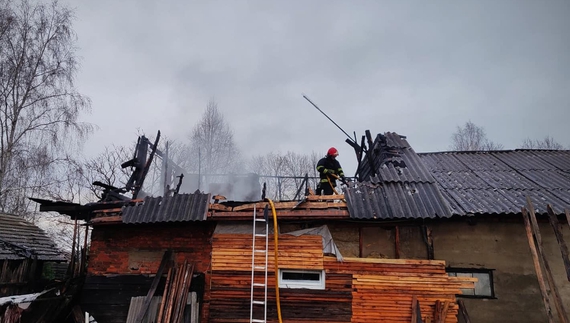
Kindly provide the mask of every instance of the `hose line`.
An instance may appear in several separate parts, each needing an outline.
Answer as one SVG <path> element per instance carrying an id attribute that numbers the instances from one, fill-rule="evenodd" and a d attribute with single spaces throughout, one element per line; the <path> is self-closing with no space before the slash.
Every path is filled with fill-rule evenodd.
<path id="1" fill-rule="evenodd" d="M 279 280 L 278 257 L 278 229 L 277 216 L 274 204 L 271 199 L 266 198 L 270 205 L 272 210 L 274 226 L 274 260 L 275 282 L 276 303 L 277 309 L 278 319 L 279 323 L 282 323 L 282 319 L 280 303 L 279 288 Z"/>

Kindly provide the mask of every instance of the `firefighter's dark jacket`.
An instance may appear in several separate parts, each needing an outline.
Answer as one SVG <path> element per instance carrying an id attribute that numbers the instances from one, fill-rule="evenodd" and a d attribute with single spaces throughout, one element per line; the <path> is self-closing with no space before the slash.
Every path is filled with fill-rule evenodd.
<path id="1" fill-rule="evenodd" d="M 337 160 L 332 157 L 328 155 L 318 161 L 316 168 L 320 175 L 320 183 L 326 183 L 330 180 L 327 179 L 330 177 L 333 187 L 336 187 L 336 179 L 330 174 L 335 174 L 341 178 L 344 178 L 344 174 L 342 168 L 340 164 Z"/>

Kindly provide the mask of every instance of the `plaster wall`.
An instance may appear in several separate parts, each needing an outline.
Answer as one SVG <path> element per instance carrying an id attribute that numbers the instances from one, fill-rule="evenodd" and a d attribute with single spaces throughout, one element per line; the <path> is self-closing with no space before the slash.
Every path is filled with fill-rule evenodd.
<path id="1" fill-rule="evenodd" d="M 520 221 L 504 222 L 495 221 L 491 222 L 478 221 L 471 225 L 464 221 L 442 222 L 430 225 L 433 231 L 435 259 L 445 260 L 448 266 L 455 267 L 478 268 L 494 269 L 493 276 L 496 299 L 481 299 L 463 298 L 472 322 L 548 322 L 544 307 L 524 225 L 521 218 Z M 560 250 L 552 229 L 549 223 L 540 223 L 544 251 L 551 267 L 553 275 L 569 316 L 570 304 L 570 283 L 566 277 Z M 567 242 L 570 242 L 570 231 L 567 224 L 563 224 L 563 234 Z M 552 302 L 553 315 L 557 321 L 556 310 Z"/>
<path id="2" fill-rule="evenodd" d="M 495 299 L 463 298 L 472 322 L 547 322 L 545 311 L 531 254 L 523 222 L 520 218 L 506 221 L 490 220 L 481 220 L 469 225 L 465 219 L 432 222 L 427 225 L 432 231 L 435 259 L 445 260 L 448 267 L 493 269 Z M 395 258 L 395 226 L 382 226 L 374 224 L 346 224 L 328 224 L 334 239 L 343 255 L 357 256 L 360 240 L 363 258 Z M 545 221 L 539 224 L 542 237 L 544 250 L 567 312 L 570 310 L 570 282 L 567 280 L 559 246 L 549 223 Z M 427 259 L 427 249 L 421 233 L 421 225 L 399 225 L 400 258 L 417 259 Z M 570 228 L 564 222 L 561 227 L 566 242 L 570 247 Z M 550 302 L 554 319 L 558 322 L 557 312 L 553 302 Z"/>

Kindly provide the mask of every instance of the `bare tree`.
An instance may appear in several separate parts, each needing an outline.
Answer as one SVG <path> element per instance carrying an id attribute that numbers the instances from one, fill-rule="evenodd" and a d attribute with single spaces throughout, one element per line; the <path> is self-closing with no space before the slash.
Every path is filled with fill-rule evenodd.
<path id="1" fill-rule="evenodd" d="M 72 11 L 54 1 L 50 3 L 38 2 L 0 0 L 0 211 L 18 214 L 28 213 L 30 205 L 25 196 L 47 196 L 50 191 L 60 186 L 64 180 L 61 175 L 65 173 L 74 153 L 80 148 L 83 141 L 92 130 L 92 126 L 78 120 L 80 114 L 90 108 L 89 99 L 78 93 L 74 86 L 73 79 L 78 66 L 75 54 L 75 35 L 72 29 Z"/>
<path id="2" fill-rule="evenodd" d="M 560 150 L 565 148 L 551 136 L 547 136 L 542 140 L 533 140 L 529 138 L 526 138 L 523 142 L 520 148 L 525 149 L 539 149 L 556 150 Z"/>
<path id="3" fill-rule="evenodd" d="M 458 126 L 456 132 L 452 136 L 452 143 L 450 149 L 456 151 L 478 151 L 499 150 L 504 148 L 502 144 L 498 144 L 489 140 L 483 128 L 474 124 L 470 121 L 467 121 L 463 127 Z"/>
<path id="4" fill-rule="evenodd" d="M 283 154 L 272 152 L 262 156 L 256 156 L 251 159 L 248 166 L 251 171 L 257 173 L 266 184 L 267 188 L 266 196 L 275 200 L 293 199 L 306 174 L 309 176 L 309 187 L 315 189 L 317 182 L 318 174 L 316 171 L 316 164 L 319 159 L 318 155 L 314 152 L 309 155 L 300 154 L 290 151 Z"/>
<path id="5" fill-rule="evenodd" d="M 184 165 L 189 171 L 198 172 L 205 174 L 226 174 L 241 171 L 240 166 L 240 153 L 234 140 L 233 136 L 233 132 L 228 124 L 219 110 L 216 102 L 212 100 L 208 103 L 201 120 L 193 129 L 189 139 L 190 142 L 187 148 L 188 164 Z"/>
<path id="6" fill-rule="evenodd" d="M 81 171 L 84 184 L 90 195 L 94 196 L 98 199 L 102 199 L 102 188 L 93 184 L 93 182 L 98 181 L 104 184 L 120 188 L 124 188 L 131 174 L 128 168 L 121 168 L 122 163 L 132 158 L 132 148 L 123 146 L 113 146 L 111 147 L 106 147 L 104 151 L 95 157 L 85 161 Z"/>

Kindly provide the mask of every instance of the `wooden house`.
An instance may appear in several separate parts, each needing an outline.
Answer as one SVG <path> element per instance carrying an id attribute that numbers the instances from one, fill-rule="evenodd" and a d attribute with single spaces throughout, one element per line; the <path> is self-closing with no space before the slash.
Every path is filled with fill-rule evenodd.
<path id="1" fill-rule="evenodd" d="M 46 264 L 51 263 L 58 263 L 65 262 L 66 259 L 61 251 L 57 249 L 54 242 L 49 238 L 45 232 L 35 225 L 18 216 L 6 214 L 0 214 L 0 297 L 23 294 L 41 291 L 44 286 L 42 284 L 42 273 Z"/>
<path id="2" fill-rule="evenodd" d="M 551 318 L 563 322 L 570 303 L 570 263 L 562 245 L 570 236 L 564 209 L 570 208 L 570 151 L 520 151 L 416 153 L 405 138 L 394 133 L 385 133 L 370 141 L 359 165 L 359 182 L 345 189 L 342 196 L 306 196 L 298 201 L 223 201 L 201 192 L 162 197 L 150 197 L 95 211 L 87 217 L 92 230 L 87 275 L 80 303 L 99 323 L 124 322 L 140 314 L 142 307 L 147 317 L 181 316 L 184 306 L 193 318 L 186 321 L 215 322 L 250 322 L 250 315 L 267 315 L 267 322 L 278 322 L 278 315 L 285 322 L 413 322 L 455 322 L 469 320 L 473 322 L 543 322 Z M 529 236 L 521 208 L 529 208 L 527 196 L 533 205 L 538 222 Z M 544 280 L 540 271 L 547 259 L 550 291 L 557 286 L 557 293 L 543 294 Z M 558 222 L 551 227 L 546 205 Z M 134 298 L 144 305 L 135 308 Z M 267 207 L 268 221 L 253 221 L 264 219 Z"/>

